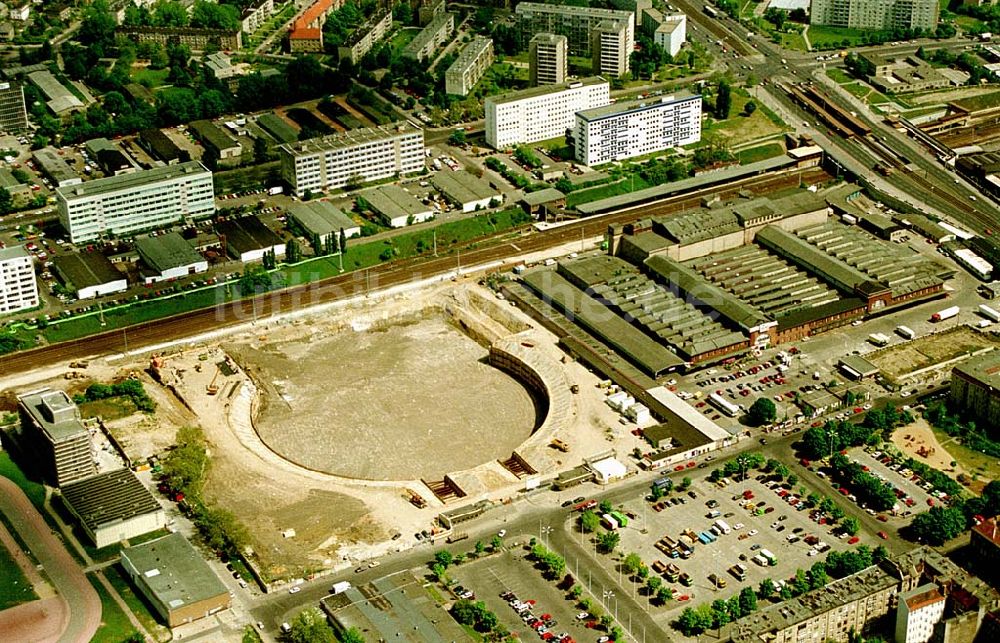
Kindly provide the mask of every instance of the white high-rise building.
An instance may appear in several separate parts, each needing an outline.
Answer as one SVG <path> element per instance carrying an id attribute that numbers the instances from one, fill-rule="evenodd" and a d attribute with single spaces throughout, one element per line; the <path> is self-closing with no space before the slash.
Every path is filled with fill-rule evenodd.
<path id="1" fill-rule="evenodd" d="M 699 141 L 701 134 L 701 115 L 702 99 L 700 95 L 662 97 L 658 100 L 635 101 L 615 104 L 576 112 L 573 142 L 576 161 L 589 166 L 658 152 Z"/>
<path id="2" fill-rule="evenodd" d="M 569 55 L 590 58 L 595 62 L 591 73 L 620 75 L 629 71 L 629 56 L 634 49 L 635 12 L 631 11 L 526 2 L 522 2 L 514 9 L 521 31 L 526 40 L 539 33 L 551 33 L 567 36 Z"/>
<path id="3" fill-rule="evenodd" d="M 280 146 L 281 175 L 291 186 L 299 198 L 307 192 L 322 192 L 347 186 L 356 181 L 367 182 L 418 172 L 424 168 L 424 141 L 423 130 L 402 121 L 391 125 L 355 130 Z"/>
<path id="4" fill-rule="evenodd" d="M 677 55 L 686 39 L 686 27 L 687 17 L 684 13 L 664 14 L 657 9 L 647 8 L 642 11 L 642 17 L 640 26 L 644 34 L 652 38 L 654 43 L 659 45 L 672 56 Z"/>
<path id="5" fill-rule="evenodd" d="M 610 85 L 603 77 L 591 77 L 582 80 L 558 85 L 548 85 L 524 90 L 501 96 L 487 97 L 485 105 L 485 135 L 487 143 L 497 150 L 519 144 L 536 142 L 563 136 L 573 127 L 576 112 L 610 104 Z"/>
<path id="6" fill-rule="evenodd" d="M 870 30 L 907 29 L 934 31 L 938 25 L 940 6 L 938 0 L 812 0 L 810 4 L 810 24 Z"/>
<path id="7" fill-rule="evenodd" d="M 568 73 L 568 41 L 565 36 L 548 33 L 538 33 L 529 41 L 529 86 L 550 85 L 565 83 Z"/>
<path id="8" fill-rule="evenodd" d="M 935 584 L 929 583 L 899 595 L 898 600 L 895 635 L 895 643 L 927 643 L 932 637 L 935 625 L 943 616 L 946 604 L 946 600 Z"/>
<path id="9" fill-rule="evenodd" d="M 56 192 L 60 221 L 74 243 L 91 241 L 102 235 L 126 236 L 136 232 L 168 226 L 183 220 L 208 217 L 214 214 L 215 208 L 212 172 L 196 160 L 137 172 L 104 178 L 58 188 Z"/>
<path id="10" fill-rule="evenodd" d="M 39 298 L 32 257 L 23 246 L 13 246 L 5 249 L 0 249 L 0 314 L 7 314 L 39 306 Z"/>

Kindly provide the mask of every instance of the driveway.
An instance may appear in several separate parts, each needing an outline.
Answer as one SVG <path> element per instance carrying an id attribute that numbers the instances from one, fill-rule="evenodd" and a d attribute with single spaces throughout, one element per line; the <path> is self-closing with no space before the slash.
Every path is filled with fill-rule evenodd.
<path id="1" fill-rule="evenodd" d="M 91 640 L 100 624 L 102 611 L 100 599 L 76 561 L 69 553 L 19 487 L 7 478 L 0 477 L 0 512 L 4 513 L 24 543 L 28 543 L 35 558 L 42 566 L 58 592 L 62 603 L 61 613 L 54 610 L 44 610 L 46 618 L 60 618 L 62 625 L 57 641 L 68 643 L 85 643 Z M 67 608 L 69 612 L 68 619 L 64 616 Z"/>

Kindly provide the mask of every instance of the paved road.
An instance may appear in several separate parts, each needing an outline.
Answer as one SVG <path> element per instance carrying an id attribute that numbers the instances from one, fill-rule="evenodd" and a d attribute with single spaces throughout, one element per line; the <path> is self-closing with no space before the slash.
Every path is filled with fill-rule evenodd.
<path id="1" fill-rule="evenodd" d="M 102 607 L 99 597 L 80 567 L 50 529 L 42 517 L 19 487 L 7 478 L 0 477 L 0 510 L 5 514 L 23 542 L 28 543 L 34 556 L 42 566 L 58 592 L 69 613 L 68 620 L 63 617 L 65 624 L 61 629 L 62 633 L 58 640 L 62 643 L 86 643 L 91 640 L 101 621 Z"/>

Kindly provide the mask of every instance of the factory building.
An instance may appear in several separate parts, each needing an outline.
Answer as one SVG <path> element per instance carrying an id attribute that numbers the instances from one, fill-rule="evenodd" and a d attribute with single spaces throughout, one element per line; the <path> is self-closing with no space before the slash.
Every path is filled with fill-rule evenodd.
<path id="1" fill-rule="evenodd" d="M 141 259 L 147 268 L 141 271 L 144 283 L 150 285 L 157 282 L 174 280 L 186 276 L 206 272 L 208 268 L 208 261 L 197 252 L 189 242 L 174 231 L 154 237 L 141 237 L 136 240 L 136 248 Z"/>
<path id="2" fill-rule="evenodd" d="M 539 86 L 499 96 L 489 96 L 485 103 L 485 135 L 487 144 L 497 149 L 564 136 L 575 125 L 575 112 L 610 105 L 610 85 L 603 77 L 593 77 L 558 85 Z"/>
<path id="3" fill-rule="evenodd" d="M 61 486 L 60 493 L 64 503 L 78 521 L 93 545 L 100 549 L 128 539 L 135 538 L 166 527 L 165 510 L 130 469 L 124 468 L 96 475 Z"/>

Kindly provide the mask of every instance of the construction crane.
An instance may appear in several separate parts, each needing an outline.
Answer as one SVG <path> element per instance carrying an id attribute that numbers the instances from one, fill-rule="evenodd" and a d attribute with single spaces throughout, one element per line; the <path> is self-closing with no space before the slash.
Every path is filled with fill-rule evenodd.
<path id="1" fill-rule="evenodd" d="M 216 383 L 218 377 L 221 371 L 221 369 L 217 366 L 215 374 L 212 380 L 206 387 L 206 391 L 208 395 L 216 395 L 220 389 Z"/>

